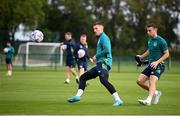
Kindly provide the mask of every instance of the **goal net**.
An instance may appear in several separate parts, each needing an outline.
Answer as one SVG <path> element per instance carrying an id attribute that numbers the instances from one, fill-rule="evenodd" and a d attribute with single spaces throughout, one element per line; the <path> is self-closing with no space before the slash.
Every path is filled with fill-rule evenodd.
<path id="1" fill-rule="evenodd" d="M 44 66 L 63 65 L 63 52 L 60 48 L 60 44 L 58 43 L 42 43 L 26 42 L 28 43 L 21 44 L 19 47 L 17 56 L 15 58 L 14 65 L 20 66 L 24 65 L 25 66 Z"/>

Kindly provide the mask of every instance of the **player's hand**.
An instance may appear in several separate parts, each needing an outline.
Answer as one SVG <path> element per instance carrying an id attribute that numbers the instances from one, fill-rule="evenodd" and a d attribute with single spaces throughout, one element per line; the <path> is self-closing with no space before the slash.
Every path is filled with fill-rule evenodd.
<path id="1" fill-rule="evenodd" d="M 135 58 L 136 64 L 138 67 L 142 66 L 142 60 L 140 56 L 141 55 L 137 55 L 133 58 Z"/>
<path id="2" fill-rule="evenodd" d="M 96 56 L 93 56 L 92 59 L 94 61 L 96 61 Z"/>
<path id="3" fill-rule="evenodd" d="M 90 62 L 93 63 L 94 63 L 93 59 L 91 58 L 89 58 Z"/>
<path id="4" fill-rule="evenodd" d="M 143 59 L 142 55 L 135 55 L 141 59 Z"/>
<path id="5" fill-rule="evenodd" d="M 155 61 L 156 62 L 153 62 L 149 65 L 153 68 L 156 69 L 159 63 Z"/>

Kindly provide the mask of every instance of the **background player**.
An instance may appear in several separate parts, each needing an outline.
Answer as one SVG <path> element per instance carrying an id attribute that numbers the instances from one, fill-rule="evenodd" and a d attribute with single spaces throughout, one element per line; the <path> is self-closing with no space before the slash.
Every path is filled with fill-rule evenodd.
<path id="1" fill-rule="evenodd" d="M 7 71 L 6 75 L 9 76 L 13 75 L 12 74 L 12 68 L 13 70 L 12 62 L 12 58 L 15 51 L 13 45 L 12 47 L 10 42 L 7 42 L 7 45 L 5 49 L 4 47 L 5 59 L 6 63 Z"/>
<path id="2" fill-rule="evenodd" d="M 80 37 L 80 42 L 77 46 L 77 48 L 76 52 L 77 52 L 79 52 L 77 51 L 81 49 L 85 51 L 85 55 L 82 57 L 80 57 L 78 53 L 77 54 L 77 61 L 78 67 L 80 74 L 81 77 L 82 73 L 83 75 L 86 70 L 87 72 L 87 67 L 88 61 L 89 59 L 92 63 L 93 61 L 93 59 L 89 57 L 88 52 L 87 37 L 87 35 L 86 34 L 82 34 Z"/>
<path id="3" fill-rule="evenodd" d="M 137 80 L 137 84 L 144 89 L 148 91 L 148 95 L 147 99 L 144 100 L 140 99 L 137 101 L 141 104 L 146 105 L 151 105 L 152 98 L 154 98 L 154 104 L 157 104 L 162 93 L 160 91 L 156 90 L 156 86 L 157 82 L 160 78 L 161 74 L 164 72 L 165 68 L 164 64 L 164 60 L 168 58 L 169 56 L 168 46 L 166 42 L 162 37 L 157 34 L 157 27 L 154 23 L 147 25 L 147 33 L 149 36 L 148 44 L 148 48 L 146 52 L 141 55 L 136 55 L 142 59 L 148 56 L 149 64 L 145 70 L 140 74 Z M 149 83 L 146 82 L 149 81 Z"/>
<path id="4" fill-rule="evenodd" d="M 66 32 L 65 35 L 65 40 L 62 44 L 61 42 L 61 46 L 66 46 L 65 50 L 66 48 L 66 78 L 65 83 L 68 84 L 70 83 L 70 73 L 71 73 L 75 76 L 77 84 L 78 82 L 79 84 L 79 81 L 77 73 L 75 69 L 76 59 L 75 60 L 75 56 L 76 42 L 75 41 L 72 37 L 72 33 L 70 32 Z"/>

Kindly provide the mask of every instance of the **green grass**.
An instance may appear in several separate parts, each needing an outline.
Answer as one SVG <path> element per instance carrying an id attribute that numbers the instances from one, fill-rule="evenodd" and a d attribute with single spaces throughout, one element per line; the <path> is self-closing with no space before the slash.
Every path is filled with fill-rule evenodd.
<path id="1" fill-rule="evenodd" d="M 113 99 L 111 95 L 107 91 L 100 83 L 98 78 L 89 81 L 88 83 L 90 84 L 86 89 L 85 93 L 82 97 L 81 101 L 77 103 L 71 104 L 66 101 L 71 96 L 75 95 L 77 89 L 77 85 L 74 78 L 71 78 L 71 84 L 68 85 L 63 83 L 65 79 L 65 72 L 61 70 L 59 71 L 43 71 L 29 70 L 25 71 L 19 70 L 15 71 L 12 77 L 6 77 L 4 68 L 0 73 L 0 115 L 7 114 L 12 115 L 16 114 L 17 115 L 34 115 L 32 114 L 41 115 L 39 114 L 48 115 L 52 114 L 57 115 L 123 115 L 127 114 L 132 115 L 134 114 L 139 115 L 171 115 L 180 114 L 180 91 L 180 81 L 179 72 L 175 73 L 170 71 L 166 72 L 158 83 L 158 87 L 162 92 L 163 94 L 160 100 L 159 104 L 155 105 L 147 106 L 138 105 L 137 100 L 139 98 L 145 98 L 148 93 L 136 85 L 136 79 L 140 71 L 138 70 L 132 73 L 127 72 L 123 73 L 118 73 L 115 71 L 110 72 L 110 80 L 114 85 L 125 103 L 123 106 L 117 107 L 112 107 Z"/>

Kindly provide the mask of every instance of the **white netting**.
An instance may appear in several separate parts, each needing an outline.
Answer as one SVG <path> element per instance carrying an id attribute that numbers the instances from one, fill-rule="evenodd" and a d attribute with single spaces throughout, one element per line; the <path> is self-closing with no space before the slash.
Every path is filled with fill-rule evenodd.
<path id="1" fill-rule="evenodd" d="M 18 53 L 15 59 L 14 65 L 18 65 L 33 66 L 47 66 L 58 65 L 62 65 L 63 63 L 63 52 L 60 48 L 60 44 L 58 43 L 41 43 L 27 42 L 29 43 L 21 44 L 19 47 Z"/>

